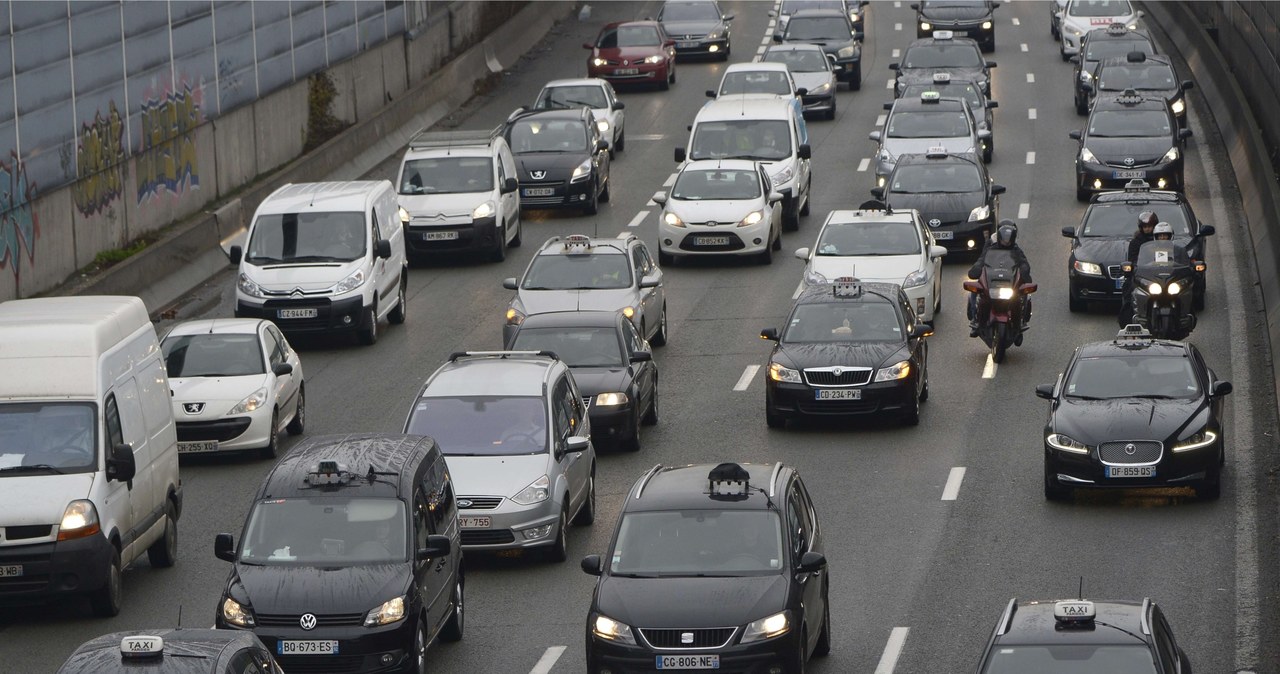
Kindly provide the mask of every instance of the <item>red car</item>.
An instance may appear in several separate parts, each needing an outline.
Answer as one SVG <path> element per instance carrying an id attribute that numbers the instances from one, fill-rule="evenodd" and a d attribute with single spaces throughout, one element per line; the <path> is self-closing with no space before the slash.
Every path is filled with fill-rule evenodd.
<path id="1" fill-rule="evenodd" d="M 668 37 L 657 21 L 631 21 L 607 24 L 601 31 L 594 44 L 584 43 L 583 48 L 593 50 L 588 62 L 588 77 L 602 78 L 613 83 L 657 83 L 663 91 L 676 81 L 675 60 L 675 42 Z"/>

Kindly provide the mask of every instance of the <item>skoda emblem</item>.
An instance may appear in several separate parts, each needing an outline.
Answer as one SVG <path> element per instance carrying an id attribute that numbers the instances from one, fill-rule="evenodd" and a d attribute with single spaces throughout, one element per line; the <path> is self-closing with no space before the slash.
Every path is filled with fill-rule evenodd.
<path id="1" fill-rule="evenodd" d="M 205 403 L 201 402 L 188 402 L 183 404 L 183 409 L 186 414 L 191 415 L 196 415 L 201 413 L 205 407 Z"/>
<path id="2" fill-rule="evenodd" d="M 1133 443 L 1129 443 L 1125 446 L 1124 450 L 1126 454 L 1131 456 L 1136 453 L 1136 447 Z"/>
<path id="3" fill-rule="evenodd" d="M 843 374 L 844 370 L 840 367 L 834 367 L 832 371 L 835 377 L 839 377 Z"/>
<path id="4" fill-rule="evenodd" d="M 935 219 L 928 220 L 928 225 L 935 228 L 941 225 L 940 219 Z"/>
<path id="5" fill-rule="evenodd" d="M 690 644 L 694 643 L 694 634 L 691 632 L 681 632 L 681 644 Z"/>
<path id="6" fill-rule="evenodd" d="M 532 178 L 536 180 L 540 180 L 545 178 L 546 174 L 546 170 L 534 170 L 530 172 Z"/>
<path id="7" fill-rule="evenodd" d="M 458 499 L 457 504 L 458 508 L 464 509 L 471 508 L 473 504 L 472 500 L 466 499 Z"/>
<path id="8" fill-rule="evenodd" d="M 310 613 L 306 613 L 300 616 L 299 623 L 300 627 L 304 630 L 313 630 L 317 625 L 317 619 L 315 615 Z"/>
<path id="9" fill-rule="evenodd" d="M 1124 165 L 1129 166 L 1133 166 L 1135 162 L 1135 159 L 1131 157 L 1126 157 L 1123 161 Z"/>

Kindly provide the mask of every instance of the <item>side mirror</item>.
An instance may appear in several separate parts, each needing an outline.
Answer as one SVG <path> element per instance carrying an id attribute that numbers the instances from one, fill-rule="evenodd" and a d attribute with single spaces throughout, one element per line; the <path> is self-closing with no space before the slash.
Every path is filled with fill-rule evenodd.
<path id="1" fill-rule="evenodd" d="M 1205 224 L 1201 223 L 1198 228 L 1198 236 L 1210 236 L 1215 234 L 1216 230 L 1214 226 L 1209 224 Z"/>
<path id="2" fill-rule="evenodd" d="M 784 195 L 778 192 L 771 192 L 768 197 L 768 202 L 772 204 L 776 204 L 784 199 Z"/>
<path id="3" fill-rule="evenodd" d="M 774 42 L 778 43 L 782 43 L 783 41 L 783 35 L 776 33 L 772 36 Z"/>
<path id="4" fill-rule="evenodd" d="M 1145 12 L 1143 10 L 1139 10 L 1135 12 L 1135 16 L 1139 18 L 1143 17 L 1145 16 Z"/>
<path id="5" fill-rule="evenodd" d="M 502 281 L 503 288 L 510 290 L 518 290 L 518 283 L 516 278 L 507 278 Z"/>
<path id="6" fill-rule="evenodd" d="M 797 570 L 800 572 L 809 573 L 820 571 L 827 565 L 827 561 L 821 553 L 809 551 L 802 556 Z"/>
<path id="7" fill-rule="evenodd" d="M 870 192 L 875 198 L 879 200 L 883 200 L 885 192 L 885 189 L 882 187 L 875 187 L 870 190 Z"/>
<path id="8" fill-rule="evenodd" d="M 674 151 L 674 161 L 678 163 L 683 163 L 686 159 L 686 152 L 685 148 L 681 147 L 677 147 Z"/>
<path id="9" fill-rule="evenodd" d="M 735 13 L 729 13 L 722 16 L 722 20 L 727 22 L 732 21 L 733 21 L 735 17 Z"/>
<path id="10" fill-rule="evenodd" d="M 1211 390 L 1213 396 L 1223 396 L 1232 393 L 1233 389 L 1232 385 L 1230 381 L 1215 381 Z"/>
<path id="11" fill-rule="evenodd" d="M 1193 133 L 1191 129 L 1181 129 L 1178 134 L 1179 140 L 1184 140 L 1192 137 Z"/>
<path id="12" fill-rule="evenodd" d="M 663 191 L 659 191 L 654 194 L 651 199 L 655 204 L 660 205 L 665 205 L 668 201 L 668 197 L 667 193 Z"/>
<path id="13" fill-rule="evenodd" d="M 600 555 L 592 554 L 584 557 L 581 561 L 580 565 L 582 570 L 589 575 L 600 576 L 603 572 L 603 563 Z"/>
<path id="14" fill-rule="evenodd" d="M 1052 400 L 1054 385 L 1052 384 L 1041 384 L 1036 386 L 1035 392 L 1037 397 L 1048 400 Z"/>
<path id="15" fill-rule="evenodd" d="M 441 535 L 428 535 L 424 547 L 417 549 L 417 561 L 426 561 L 446 556 L 451 552 L 452 542 L 449 537 Z"/>
<path id="16" fill-rule="evenodd" d="M 511 177 L 507 177 L 502 187 L 502 193 L 512 193 L 518 191 L 518 179 Z"/>
<path id="17" fill-rule="evenodd" d="M 1064 226 L 1061 230 L 1062 235 L 1067 238 L 1076 238 L 1076 227 L 1072 226 Z"/>
<path id="18" fill-rule="evenodd" d="M 1025 294 L 1032 294 L 1038 291 L 1038 284 L 1034 283 L 1027 283 L 1020 286 L 1020 290 Z"/>
<path id="19" fill-rule="evenodd" d="M 882 133 L 880 130 L 876 130 L 868 133 L 868 139 L 875 142 L 880 142 L 882 138 Z"/>
<path id="20" fill-rule="evenodd" d="M 1193 80 L 1184 80 L 1181 85 L 1183 90 L 1189 90 L 1193 89 L 1195 85 Z"/>
<path id="21" fill-rule="evenodd" d="M 241 246 L 237 245 L 230 246 L 229 254 L 230 264 L 238 266 L 242 260 L 243 256 L 243 250 Z"/>
<path id="22" fill-rule="evenodd" d="M 609 146 L 609 141 L 605 139 L 601 139 L 597 141 L 596 148 L 597 151 L 603 151 L 608 150 Z"/>
<path id="23" fill-rule="evenodd" d="M 807 160 L 811 158 L 811 148 L 809 144 L 805 143 L 806 144 L 800 144 L 797 149 L 797 154 L 798 158 L 803 160 Z"/>
<path id="24" fill-rule="evenodd" d="M 106 471 L 108 480 L 127 482 L 132 480 L 136 473 L 136 465 L 132 447 L 128 442 L 113 446 L 110 457 L 106 463 Z"/>
<path id="25" fill-rule="evenodd" d="M 802 87 L 795 90 L 795 96 L 799 97 L 803 97 L 803 96 L 808 94 L 808 89 Z"/>
<path id="26" fill-rule="evenodd" d="M 277 376 L 282 376 L 291 374 L 293 372 L 293 368 L 292 364 L 285 362 L 275 364 L 272 368 L 273 373 Z"/>
<path id="27" fill-rule="evenodd" d="M 888 67 L 890 70 L 897 71 L 901 68 L 900 67 L 899 63 L 895 62 L 891 63 L 890 63 Z"/>
<path id="28" fill-rule="evenodd" d="M 770 10 L 767 12 L 767 16 L 771 18 L 775 18 L 779 15 L 778 14 L 776 10 Z"/>
<path id="29" fill-rule="evenodd" d="M 714 90 L 706 90 L 705 93 L 706 97 L 713 99 L 717 98 L 717 92 Z"/>
<path id="30" fill-rule="evenodd" d="M 565 451 L 569 453 L 582 453 L 590 447 L 590 442 L 586 437 L 580 436 L 571 436 L 566 440 L 565 447 Z"/>
<path id="31" fill-rule="evenodd" d="M 625 103 L 619 101 L 615 101 L 612 106 L 612 109 L 616 111 L 625 110 Z"/>
<path id="32" fill-rule="evenodd" d="M 997 67 L 997 62 L 993 61 L 986 61 L 985 64 L 986 68 L 993 68 Z"/>
<path id="33" fill-rule="evenodd" d="M 673 40 L 667 40 L 663 42 L 663 46 L 666 48 L 671 48 L 675 46 L 676 42 Z"/>
<path id="34" fill-rule="evenodd" d="M 941 246 L 934 244 L 936 245 L 931 245 L 929 250 L 931 259 L 941 258 L 946 255 L 948 251 L 945 247 Z"/>
<path id="35" fill-rule="evenodd" d="M 378 258 L 389 259 L 392 253 L 391 242 L 385 239 L 379 239 L 375 245 L 375 252 Z"/>
<path id="36" fill-rule="evenodd" d="M 1080 64 L 1080 59 L 1078 55 L 1073 55 L 1067 60 L 1071 63 L 1078 65 Z"/>
<path id="37" fill-rule="evenodd" d="M 779 341 L 779 336 L 776 328 L 766 328 L 761 330 L 759 338 L 771 341 Z"/>
<path id="38" fill-rule="evenodd" d="M 214 553 L 215 557 L 221 560 L 231 562 L 235 562 L 235 548 L 233 535 L 229 533 L 218 533 L 215 537 Z"/>
<path id="39" fill-rule="evenodd" d="M 639 286 L 642 289 L 659 287 L 660 283 L 660 279 L 656 274 L 643 277 L 640 281 Z"/>
<path id="40" fill-rule="evenodd" d="M 1082 136 L 1081 130 L 1073 130 L 1069 132 L 1069 138 L 1076 140 L 1080 140 Z"/>
<path id="41" fill-rule="evenodd" d="M 999 105 L 997 101 L 992 101 L 988 100 L 986 106 L 989 109 L 994 109 L 999 107 Z"/>
<path id="42" fill-rule="evenodd" d="M 634 352 L 633 352 L 630 358 L 630 362 L 634 363 L 647 362 L 652 361 L 652 353 L 648 351 L 639 350 Z"/>
<path id="43" fill-rule="evenodd" d="M 836 56 L 830 53 L 826 53 L 825 55 L 831 65 L 836 64 L 837 60 Z"/>
<path id="44" fill-rule="evenodd" d="M 810 249 L 806 247 L 807 248 L 800 248 L 795 250 L 794 254 L 796 258 L 801 260 L 808 261 L 810 253 Z"/>
<path id="45" fill-rule="evenodd" d="M 1008 190 L 1004 185 L 996 184 L 991 186 L 991 192 L 992 196 L 998 196 L 1003 194 Z"/>
<path id="46" fill-rule="evenodd" d="M 909 5 L 910 9 L 918 11 L 919 9 L 919 4 L 917 3 L 913 3 Z"/>
<path id="47" fill-rule="evenodd" d="M 595 48 L 594 47 L 593 45 L 589 43 L 583 43 L 582 46 L 585 49 L 591 50 Z"/>
<path id="48" fill-rule="evenodd" d="M 893 102 L 886 102 L 882 104 L 883 109 L 889 111 L 887 110 L 892 110 L 893 106 Z"/>
<path id="49" fill-rule="evenodd" d="M 932 326 L 926 323 L 917 323 L 912 329 L 910 335 L 913 338 L 921 338 L 931 336 L 935 333 Z"/>

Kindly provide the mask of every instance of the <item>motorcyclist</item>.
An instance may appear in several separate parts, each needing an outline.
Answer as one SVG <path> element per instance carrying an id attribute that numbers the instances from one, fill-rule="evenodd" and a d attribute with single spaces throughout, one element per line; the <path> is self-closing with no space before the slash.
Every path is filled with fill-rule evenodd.
<path id="1" fill-rule="evenodd" d="M 1153 240 L 1158 241 L 1169 241 L 1173 239 L 1173 229 L 1169 222 L 1158 222 L 1153 229 Z M 1133 260 L 1136 262 L 1136 255 Z"/>
<path id="2" fill-rule="evenodd" d="M 1021 283 L 1032 283 L 1030 263 L 1026 255 L 1016 242 L 1018 228 L 1016 222 L 1008 219 L 1001 219 L 994 235 L 986 244 L 980 256 L 968 272 L 968 279 L 979 279 L 986 266 L 1018 270 Z M 980 298 L 978 293 L 972 293 L 969 298 L 968 313 L 970 320 L 970 337 L 977 337 L 979 330 L 978 314 Z M 1023 309 L 1022 330 L 1028 329 L 1031 312 L 1030 301 L 1022 295 Z"/>
<path id="3" fill-rule="evenodd" d="M 1132 265 L 1136 264 L 1137 257 L 1142 245 L 1154 239 L 1154 230 L 1159 220 L 1153 211 L 1143 211 L 1138 218 L 1138 228 L 1129 243 L 1126 260 Z M 1132 277 L 1130 274 L 1126 279 L 1121 291 L 1121 307 L 1118 317 L 1118 322 L 1121 328 L 1132 322 L 1133 314 L 1132 291 Z"/>

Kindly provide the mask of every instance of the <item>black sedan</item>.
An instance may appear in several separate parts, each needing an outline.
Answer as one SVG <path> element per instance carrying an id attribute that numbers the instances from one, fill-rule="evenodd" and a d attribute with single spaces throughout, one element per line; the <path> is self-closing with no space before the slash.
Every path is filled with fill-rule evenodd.
<path id="1" fill-rule="evenodd" d="M 892 210 L 917 210 L 938 243 L 951 251 L 977 253 L 981 251 L 984 239 L 992 232 L 998 215 L 999 197 L 1007 189 L 1002 185 L 992 183 L 982 162 L 973 154 L 953 155 L 937 149 L 923 155 L 901 155 L 885 186 L 871 189 L 871 193 Z"/>
<path id="2" fill-rule="evenodd" d="M 1112 58 L 1126 58 L 1130 53 L 1138 52 L 1148 56 L 1156 55 L 1155 45 L 1147 31 L 1143 30 L 1131 29 L 1123 23 L 1117 23 L 1105 28 L 1094 29 L 1084 35 L 1080 53 L 1070 58 L 1073 65 L 1072 79 L 1075 105 L 1078 114 L 1084 115 L 1088 113 L 1090 103 L 1094 94 L 1094 72 L 1101 61 Z"/>
<path id="3" fill-rule="evenodd" d="M 508 118 L 504 135 L 516 159 L 521 208 L 578 208 L 588 215 L 597 214 L 599 202 L 608 202 L 610 198 L 610 163 L 609 142 L 600 131 L 589 108 L 538 110 L 519 109 Z"/>
<path id="4" fill-rule="evenodd" d="M 910 5 L 917 13 L 917 36 L 922 38 L 933 36 L 934 32 L 940 30 L 951 31 L 956 37 L 967 37 L 979 42 L 983 51 L 989 52 L 995 49 L 995 36 L 994 11 L 1000 5 L 990 0 L 925 0 Z"/>
<path id="5" fill-rule="evenodd" d="M 1193 487 L 1200 498 L 1215 499 L 1220 495 L 1225 442 L 1222 420 L 1224 398 L 1233 391 L 1230 381 L 1220 380 L 1191 343 L 1154 339 L 1137 325 L 1124 328 L 1114 340 L 1091 343 L 1078 347 L 1056 383 L 1037 386 L 1036 395 L 1050 401 L 1049 418 L 1044 430 L 1044 495 L 1048 500 L 1067 500 L 1074 488 Z"/>
<path id="6" fill-rule="evenodd" d="M 1134 50 L 1122 57 L 1102 59 L 1094 68 L 1088 99 L 1091 101 L 1099 97 L 1116 96 L 1128 90 L 1136 91 L 1140 95 L 1148 97 L 1163 97 L 1170 107 L 1181 128 L 1185 128 L 1187 101 L 1184 92 L 1194 88 L 1193 80 L 1180 80 L 1170 58 L 1165 56 L 1148 55 L 1140 50 Z"/>
<path id="7" fill-rule="evenodd" d="M 730 13 L 724 13 L 716 0 L 666 0 L 659 13 L 658 20 L 666 34 L 674 41 L 677 55 L 711 55 L 727 61 L 731 52 L 730 23 L 735 16 Z"/>
<path id="8" fill-rule="evenodd" d="M 640 424 L 656 424 L 658 420 L 658 369 L 652 358 L 649 344 L 641 336 L 631 321 L 626 319 L 620 311 L 568 311 L 536 314 L 527 317 L 516 329 L 507 348 L 518 351 L 551 351 L 569 365 L 587 407 L 594 439 L 611 441 L 627 451 L 639 450 L 641 444 Z"/>
<path id="9" fill-rule="evenodd" d="M 793 13 L 784 33 L 773 35 L 774 42 L 817 44 L 833 61 L 838 81 L 846 82 L 849 90 L 860 90 L 862 80 L 861 57 L 863 33 L 856 30 L 848 14 L 836 9 L 804 9 Z"/>
<path id="10" fill-rule="evenodd" d="M 901 62 L 890 63 L 889 68 L 897 73 L 895 79 L 895 96 L 900 97 L 908 85 L 933 82 L 935 73 L 948 73 L 951 79 L 969 81 L 978 85 L 986 95 L 990 96 L 990 69 L 996 67 L 996 62 L 985 60 L 977 43 L 972 39 L 956 37 L 949 31 L 938 31 L 933 37 L 914 40 L 903 53 Z"/>
<path id="11" fill-rule="evenodd" d="M 1145 97 L 1130 89 L 1120 96 L 1098 99 L 1094 104 L 1084 130 L 1070 131 L 1070 137 L 1080 142 L 1075 164 L 1077 201 L 1087 201 L 1094 192 L 1119 189 L 1135 179 L 1140 179 L 1159 189 L 1183 190 L 1184 178 L 1183 144 L 1192 134 L 1191 129 L 1180 129 L 1167 102 L 1161 96 Z"/>

